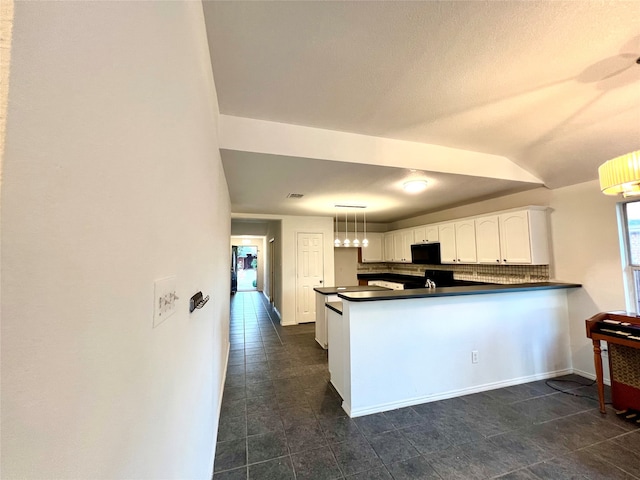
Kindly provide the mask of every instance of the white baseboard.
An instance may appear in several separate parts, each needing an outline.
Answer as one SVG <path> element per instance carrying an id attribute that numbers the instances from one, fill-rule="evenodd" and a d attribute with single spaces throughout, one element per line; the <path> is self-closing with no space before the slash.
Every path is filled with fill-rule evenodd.
<path id="1" fill-rule="evenodd" d="M 462 389 L 445 392 L 438 394 L 408 399 L 397 402 L 375 405 L 353 410 L 350 405 L 343 401 L 342 407 L 349 416 L 353 418 L 415 405 L 437 401 L 506 387 L 530 382 L 538 380 L 543 380 L 567 374 L 574 373 L 571 368 L 565 369 L 522 377 L 470 387 Z"/>
<path id="2" fill-rule="evenodd" d="M 228 366 L 229 357 L 230 353 L 230 342 L 227 342 L 227 349 L 225 357 L 224 368 L 221 384 L 219 385 L 220 391 L 219 401 L 217 407 L 218 428 L 219 428 L 219 421 L 221 414 L 221 409 L 223 397 L 224 390 L 224 386 L 226 382 L 226 378 Z M 218 429 L 214 433 L 213 445 L 212 456 L 210 460 L 211 470 L 209 478 L 213 478 L 213 473 L 215 457 L 216 441 L 218 433 Z"/>
<path id="3" fill-rule="evenodd" d="M 574 369 L 572 373 L 574 373 L 592 380 L 596 380 L 596 375 L 590 372 L 584 371 L 578 369 Z M 603 381 L 606 385 L 610 385 L 611 383 L 609 378 L 605 377 L 604 376 Z"/>

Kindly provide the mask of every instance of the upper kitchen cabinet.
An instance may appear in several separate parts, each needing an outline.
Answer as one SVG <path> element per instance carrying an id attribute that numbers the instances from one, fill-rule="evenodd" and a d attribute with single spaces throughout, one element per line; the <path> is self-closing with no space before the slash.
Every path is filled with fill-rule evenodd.
<path id="1" fill-rule="evenodd" d="M 437 225 L 426 225 L 422 226 L 413 228 L 413 242 L 416 244 L 430 242 L 436 242 L 439 240 L 438 227 Z"/>
<path id="2" fill-rule="evenodd" d="M 384 258 L 386 262 L 403 263 L 411 263 L 411 246 L 414 242 L 414 233 L 412 229 L 405 229 L 403 230 L 392 231 L 384 234 Z"/>
<path id="3" fill-rule="evenodd" d="M 361 247 L 361 259 L 362 263 L 382 262 L 385 261 L 384 252 L 384 233 L 368 232 L 367 237 L 369 244 L 367 247 Z"/>
<path id="4" fill-rule="evenodd" d="M 478 263 L 504 264 L 549 264 L 549 244 L 546 213 L 546 209 L 542 207 L 531 207 L 527 209 L 507 212 L 475 219 L 476 226 Z"/>
<path id="5" fill-rule="evenodd" d="M 441 252 L 441 259 L 442 263 L 457 263 L 456 245 L 455 222 L 438 225 L 438 229 Z"/>
<path id="6" fill-rule="evenodd" d="M 531 208 L 526 210 L 508 212 L 499 215 L 501 261 L 506 264 L 549 264 L 549 244 L 546 209 L 537 209 Z"/>
<path id="7" fill-rule="evenodd" d="M 477 263 L 476 244 L 476 239 L 475 224 L 474 220 L 467 220 L 465 221 L 460 221 L 455 223 L 456 250 L 457 260 L 458 263 Z"/>
<path id="8" fill-rule="evenodd" d="M 384 234 L 384 244 L 383 253 L 385 262 L 394 262 L 394 243 L 393 232 L 389 232 Z"/>
<path id="9" fill-rule="evenodd" d="M 441 259 L 442 263 L 477 263 L 475 226 L 474 219 L 441 224 L 438 227 L 441 252 Z"/>
<path id="10" fill-rule="evenodd" d="M 501 263 L 500 237 L 499 222 L 499 215 L 490 216 L 479 218 L 475 220 L 476 234 L 476 243 L 477 259 L 478 263 L 497 264 Z"/>
<path id="11" fill-rule="evenodd" d="M 393 234 L 393 261 L 400 263 L 411 263 L 411 246 L 414 242 L 414 237 L 413 230 L 401 230 L 392 232 Z"/>

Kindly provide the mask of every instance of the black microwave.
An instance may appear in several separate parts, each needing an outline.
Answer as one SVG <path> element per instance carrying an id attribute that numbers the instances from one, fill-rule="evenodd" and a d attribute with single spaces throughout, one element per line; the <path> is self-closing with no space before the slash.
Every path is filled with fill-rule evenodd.
<path id="1" fill-rule="evenodd" d="M 440 265 L 441 263 L 440 242 L 428 242 L 430 243 L 416 244 L 411 245 L 411 256 L 413 264 L 419 264 Z"/>

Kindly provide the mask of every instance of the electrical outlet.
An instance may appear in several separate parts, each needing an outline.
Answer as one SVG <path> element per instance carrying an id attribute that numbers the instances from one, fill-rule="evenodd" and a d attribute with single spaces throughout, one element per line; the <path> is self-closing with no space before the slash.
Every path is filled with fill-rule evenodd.
<path id="1" fill-rule="evenodd" d="M 171 316 L 176 310 L 176 302 L 179 298 L 176 293 L 176 276 L 171 276 L 154 281 L 154 312 L 153 327 L 157 326 Z"/>
<path id="2" fill-rule="evenodd" d="M 473 364 L 477 364 L 479 361 L 479 355 L 477 350 L 475 350 L 471 352 L 471 356 L 472 362 Z"/>

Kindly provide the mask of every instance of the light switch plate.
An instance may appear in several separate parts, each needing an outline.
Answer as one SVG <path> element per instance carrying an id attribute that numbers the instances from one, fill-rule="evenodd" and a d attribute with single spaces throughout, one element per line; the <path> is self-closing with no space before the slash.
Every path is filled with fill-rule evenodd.
<path id="1" fill-rule="evenodd" d="M 172 276 L 154 281 L 154 312 L 153 327 L 157 326 L 171 316 L 176 310 L 176 306 L 178 298 L 176 291 L 176 276 Z"/>

